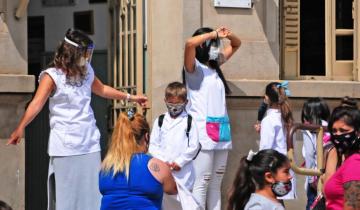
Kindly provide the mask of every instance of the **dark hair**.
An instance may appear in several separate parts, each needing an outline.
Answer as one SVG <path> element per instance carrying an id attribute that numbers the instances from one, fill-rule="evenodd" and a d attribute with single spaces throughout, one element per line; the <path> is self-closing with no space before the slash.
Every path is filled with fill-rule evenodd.
<path id="1" fill-rule="evenodd" d="M 50 64 L 50 67 L 54 67 L 62 70 L 66 74 L 67 82 L 72 85 L 81 86 L 84 79 L 86 78 L 87 72 L 86 66 L 80 66 L 78 63 L 82 56 L 86 53 L 87 47 L 94 42 L 83 32 L 79 30 L 73 29 L 68 29 L 65 35 L 67 39 L 79 45 L 78 47 L 71 44 L 64 40 L 61 41 L 56 50 L 55 55 L 53 60 Z"/>
<path id="2" fill-rule="evenodd" d="M 358 109 L 357 103 L 356 99 L 352 98 L 348 97 L 350 96 L 345 96 L 345 97 L 341 99 L 341 101 L 340 106 L 353 108 Z"/>
<path id="3" fill-rule="evenodd" d="M 328 121 L 330 116 L 330 112 L 329 108 L 327 104 L 322 98 L 316 97 L 315 98 L 311 98 L 306 101 L 303 106 L 301 116 L 302 124 L 306 121 L 310 123 L 311 124 L 321 125 L 321 120 Z"/>
<path id="4" fill-rule="evenodd" d="M 266 184 L 265 177 L 265 173 L 270 172 L 274 174 L 289 161 L 287 157 L 275 150 L 269 149 L 259 151 L 256 155 L 254 155 L 251 161 L 247 161 L 247 156 L 245 156 L 241 159 L 239 167 L 234 181 L 231 189 L 229 193 L 228 206 L 227 210 L 242 210 L 245 206 L 249 199 L 252 193 L 257 189 L 263 189 L 267 183 Z"/>
<path id="5" fill-rule="evenodd" d="M 204 64 L 208 63 L 211 68 L 215 69 L 217 73 L 222 81 L 224 85 L 226 94 L 230 94 L 231 90 L 228 85 L 217 61 L 213 60 L 209 60 L 209 53 L 211 45 L 215 43 L 218 47 L 219 41 L 218 39 L 212 39 L 209 44 L 202 43 L 204 44 L 201 45 L 196 47 L 196 56 L 195 56 L 198 61 Z M 214 31 L 212 28 L 207 27 L 203 27 L 196 30 L 192 36 L 196 36 Z M 183 75 L 183 81 L 185 85 L 185 73 L 183 69 L 182 77 Z"/>
<path id="6" fill-rule="evenodd" d="M 337 106 L 333 111 L 330 117 L 329 123 L 328 125 L 328 129 L 332 136 L 332 130 L 334 123 L 340 120 L 344 121 L 345 124 L 354 128 L 355 131 L 359 132 L 360 130 L 360 112 L 358 109 L 350 107 L 344 106 Z M 352 147 L 350 151 L 347 151 L 347 153 L 352 154 L 359 151 L 360 149 L 360 141 L 356 141 L 358 142 Z M 338 155 L 340 155 L 339 152 Z"/>
<path id="7" fill-rule="evenodd" d="M 293 118 L 289 103 L 288 102 L 287 97 L 285 93 L 285 89 L 283 87 L 282 88 L 280 83 L 276 82 L 270 82 L 266 87 L 265 91 L 266 97 L 267 95 L 269 99 L 269 103 L 270 107 L 273 104 L 278 104 L 280 108 L 281 116 L 283 121 L 286 125 L 287 128 L 291 128 L 290 127 L 293 122 Z"/>
<path id="8" fill-rule="evenodd" d="M 12 210 L 12 209 L 8 204 L 3 201 L 0 200 L 0 210 Z"/>
<path id="9" fill-rule="evenodd" d="M 179 97 L 183 100 L 186 101 L 187 99 L 187 91 L 185 85 L 179 82 L 171 82 L 173 83 L 169 83 L 165 90 L 165 97 L 166 99 L 172 97 Z"/>

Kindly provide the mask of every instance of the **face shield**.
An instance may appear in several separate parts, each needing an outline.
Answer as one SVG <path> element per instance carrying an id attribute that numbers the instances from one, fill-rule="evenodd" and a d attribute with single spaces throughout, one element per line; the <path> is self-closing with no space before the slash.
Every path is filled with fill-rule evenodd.
<path id="1" fill-rule="evenodd" d="M 82 58 L 79 65 L 83 66 L 84 64 L 85 66 L 85 62 L 86 62 L 90 63 L 91 61 L 94 49 L 94 44 L 92 43 L 86 46 L 85 54 L 84 56 L 85 60 L 84 62 Z M 82 49 L 84 47 L 70 40 L 66 37 L 64 38 L 65 42 L 66 42 L 74 46 L 75 47 Z"/>
<path id="2" fill-rule="evenodd" d="M 222 39 L 218 39 L 214 40 L 207 40 L 205 44 L 206 44 L 206 46 L 210 47 L 209 52 L 209 60 L 213 60 L 218 62 L 219 63 L 223 63 L 226 61 L 224 55 L 224 44 Z"/>
<path id="3" fill-rule="evenodd" d="M 92 43 L 88 45 L 85 53 L 85 58 L 88 63 L 91 63 L 92 58 L 94 49 L 94 44 Z"/>

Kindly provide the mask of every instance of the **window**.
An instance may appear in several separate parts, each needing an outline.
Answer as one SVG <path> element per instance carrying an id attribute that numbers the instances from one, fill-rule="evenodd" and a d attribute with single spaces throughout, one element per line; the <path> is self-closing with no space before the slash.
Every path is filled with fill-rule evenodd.
<path id="1" fill-rule="evenodd" d="M 75 0 L 42 0 L 42 5 L 45 6 L 68 6 L 75 5 Z"/>
<path id="2" fill-rule="evenodd" d="M 358 14 L 352 10 L 358 10 L 357 1 L 343 0 L 319 0 L 315 1 L 299 0 L 283 0 L 283 15 L 281 31 L 282 41 L 282 77 L 285 79 L 313 79 L 336 80 L 357 80 L 357 71 L 356 67 L 357 53 L 356 43 L 357 23 L 352 16 Z"/>
<path id="3" fill-rule="evenodd" d="M 89 0 L 89 3 L 105 3 L 108 1 L 106 0 Z"/>
<path id="4" fill-rule="evenodd" d="M 83 11 L 79 12 L 74 12 L 74 28 L 79 29 L 88 34 L 94 34 L 94 24 L 93 11 Z"/>

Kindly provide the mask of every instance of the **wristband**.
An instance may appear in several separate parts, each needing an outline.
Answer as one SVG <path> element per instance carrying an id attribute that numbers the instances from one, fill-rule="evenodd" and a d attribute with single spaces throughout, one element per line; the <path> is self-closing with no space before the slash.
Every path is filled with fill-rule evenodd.
<path id="1" fill-rule="evenodd" d="M 129 103 L 131 95 L 128 93 L 127 93 L 126 97 L 126 101 L 128 101 Z"/>

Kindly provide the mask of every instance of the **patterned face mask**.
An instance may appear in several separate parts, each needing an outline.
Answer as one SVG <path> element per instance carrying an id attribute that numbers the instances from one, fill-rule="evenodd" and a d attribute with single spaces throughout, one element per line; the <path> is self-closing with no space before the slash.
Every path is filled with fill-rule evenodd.
<path id="1" fill-rule="evenodd" d="M 331 135 L 331 140 L 334 145 L 338 151 L 342 154 L 346 153 L 348 150 L 352 148 L 359 139 L 357 135 L 355 130 L 353 131 L 348 133 L 337 135 Z"/>
<path id="2" fill-rule="evenodd" d="M 289 193 L 292 189 L 292 185 L 291 181 L 287 182 L 283 182 L 279 181 L 272 184 L 271 189 L 272 187 L 272 191 L 276 196 L 280 197 L 285 195 Z"/>
<path id="3" fill-rule="evenodd" d="M 167 108 L 169 112 L 172 117 L 175 117 L 181 114 L 185 108 L 186 104 L 187 103 L 178 104 L 166 103 Z"/>

